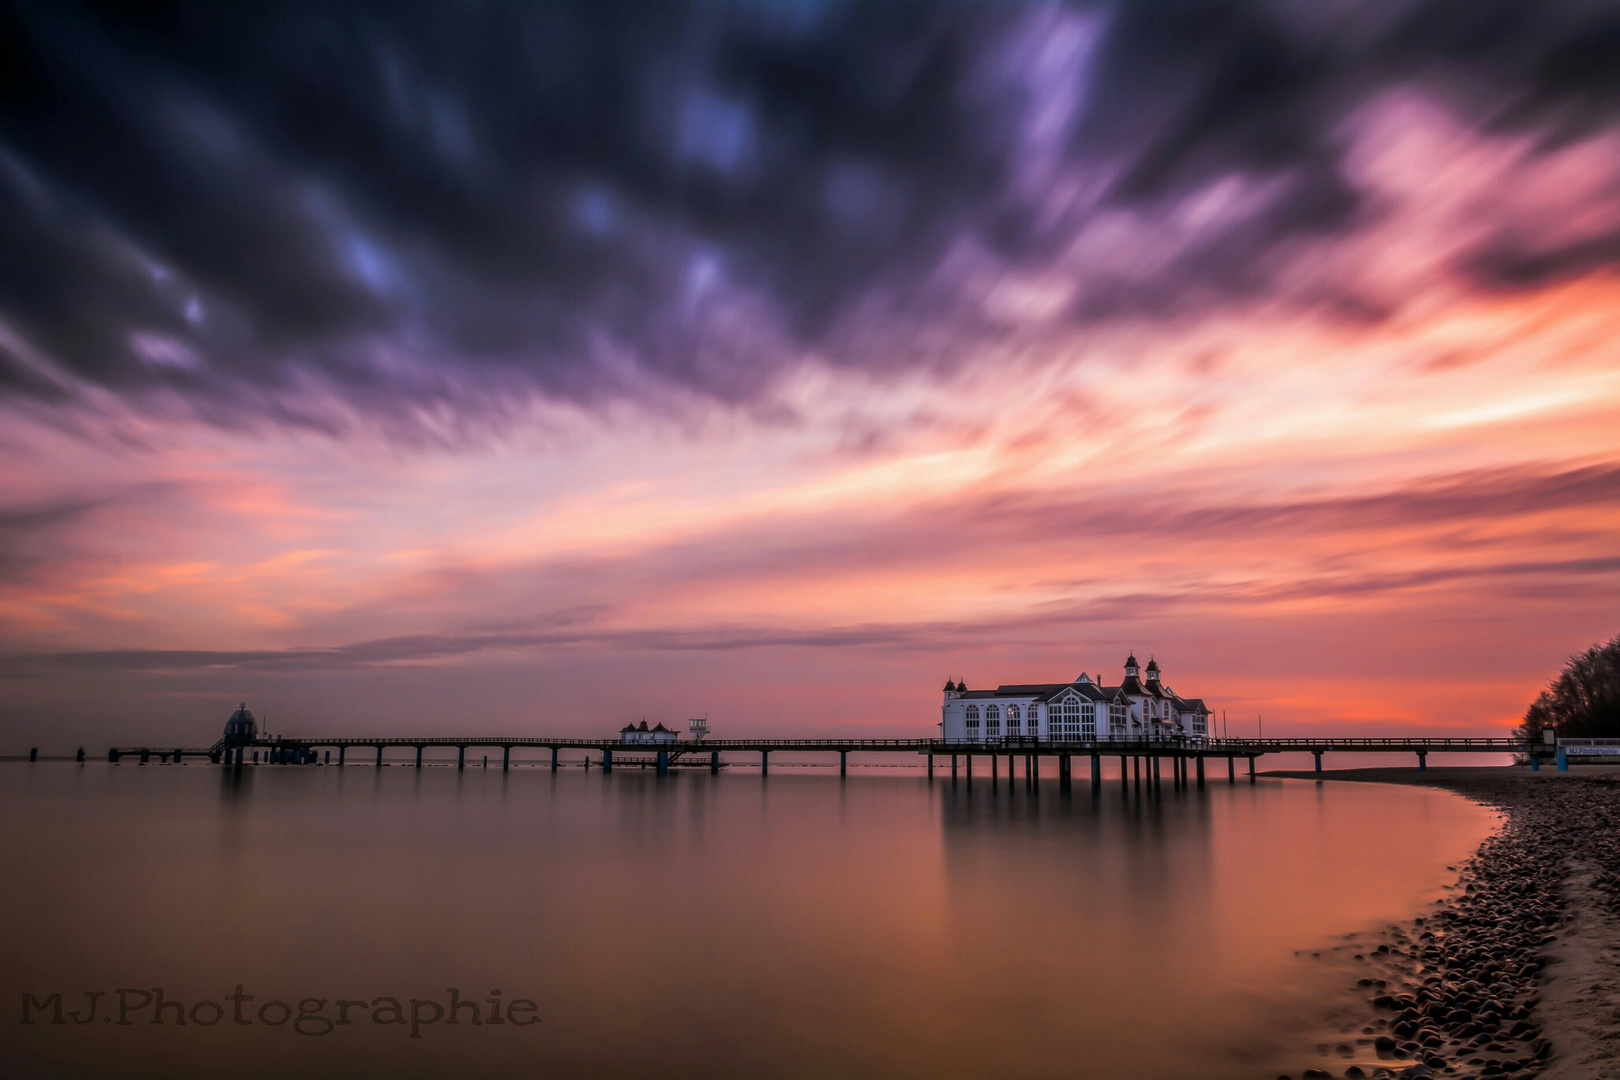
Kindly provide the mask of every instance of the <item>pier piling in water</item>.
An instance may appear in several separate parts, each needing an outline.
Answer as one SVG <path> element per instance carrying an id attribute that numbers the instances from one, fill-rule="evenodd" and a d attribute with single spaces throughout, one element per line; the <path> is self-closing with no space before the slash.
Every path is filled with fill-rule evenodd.
<path id="1" fill-rule="evenodd" d="M 844 779 L 847 775 L 847 752 L 840 750 L 840 777 Z"/>

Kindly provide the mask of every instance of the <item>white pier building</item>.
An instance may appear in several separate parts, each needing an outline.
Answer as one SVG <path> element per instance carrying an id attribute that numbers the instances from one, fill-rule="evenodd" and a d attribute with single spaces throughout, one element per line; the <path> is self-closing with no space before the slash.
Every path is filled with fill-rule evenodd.
<path id="1" fill-rule="evenodd" d="M 993 690 L 969 690 L 961 680 L 948 680 L 944 689 L 941 728 L 945 741 L 990 744 L 1024 741 L 1052 742 L 1141 741 L 1202 741 L 1208 734 L 1209 711 L 1201 698 L 1181 698 L 1162 682 L 1158 664 L 1151 657 L 1144 676 L 1133 653 L 1125 662 L 1124 677 L 1118 686 L 1105 686 L 1085 673 L 1068 683 L 1002 685 Z"/>

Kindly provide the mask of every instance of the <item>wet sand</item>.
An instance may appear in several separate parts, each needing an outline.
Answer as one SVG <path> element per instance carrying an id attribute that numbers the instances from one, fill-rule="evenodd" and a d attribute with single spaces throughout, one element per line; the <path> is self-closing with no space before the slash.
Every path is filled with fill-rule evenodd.
<path id="1" fill-rule="evenodd" d="M 1535 774 L 1527 768 L 1381 768 L 1324 772 L 1272 772 L 1264 775 L 1329 782 L 1374 782 L 1442 787 L 1503 811 L 1504 825 L 1459 871 L 1458 887 L 1430 913 L 1384 932 L 1368 956 L 1381 978 L 1359 980 L 1367 1003 L 1367 1027 L 1383 1065 L 1369 1075 L 1429 1075 L 1460 1078 L 1537 1076 L 1555 1080 L 1620 1077 L 1620 767 L 1588 766 L 1560 774 L 1548 767 Z M 1312 1069 L 1304 1077 L 1338 1076 L 1326 1069 Z M 1353 1069 L 1342 1075 L 1368 1075 Z"/>

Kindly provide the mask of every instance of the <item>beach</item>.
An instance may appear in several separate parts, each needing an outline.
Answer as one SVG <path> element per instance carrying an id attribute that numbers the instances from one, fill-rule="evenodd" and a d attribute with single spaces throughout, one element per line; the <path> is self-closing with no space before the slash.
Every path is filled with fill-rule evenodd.
<path id="1" fill-rule="evenodd" d="M 1436 1075 L 1459 1078 L 1508 1076 L 1571 1080 L 1620 1075 L 1620 899 L 1620 767 L 1599 766 L 1563 773 L 1510 768 L 1376 768 L 1325 773 L 1279 772 L 1267 774 L 1285 778 L 1434 786 L 1452 791 L 1504 813 L 1504 824 L 1459 870 L 1457 885 L 1430 912 L 1355 943 L 1370 970 L 1357 984 L 1367 1002 L 1360 1043 L 1372 1043 L 1384 1065 L 1370 1075 Z M 1325 1061 L 1300 1073 L 1306 1078 L 1369 1075 L 1360 1065 L 1339 1071 Z"/>

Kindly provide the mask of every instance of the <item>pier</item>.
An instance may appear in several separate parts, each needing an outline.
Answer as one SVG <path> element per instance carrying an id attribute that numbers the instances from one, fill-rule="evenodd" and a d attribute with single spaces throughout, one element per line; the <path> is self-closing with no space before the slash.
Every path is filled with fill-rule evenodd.
<path id="1" fill-rule="evenodd" d="M 718 770 L 728 765 L 756 763 L 767 776 L 772 755 L 838 752 L 840 775 L 846 775 L 850 753 L 925 757 L 928 779 L 947 766 L 952 780 L 972 781 L 976 762 L 998 781 L 1003 757 L 1010 783 L 1021 757 L 1026 781 L 1040 776 L 1042 759 L 1056 758 L 1059 783 L 1069 783 L 1075 758 L 1086 759 L 1093 785 L 1114 774 L 1126 783 L 1160 784 L 1167 776 L 1174 786 L 1205 785 L 1210 761 L 1224 765 L 1228 783 L 1236 783 L 1240 761 L 1248 781 L 1254 782 L 1257 760 L 1268 754 L 1309 751 L 1314 757 L 1315 772 L 1322 772 L 1325 754 L 1346 752 L 1391 754 L 1414 759 L 1422 770 L 1430 753 L 1516 753 L 1528 756 L 1532 770 L 1558 758 L 1556 746 L 1503 737 L 1303 738 L 1056 742 L 1009 737 L 997 743 L 915 739 L 709 739 L 648 747 L 610 739 L 500 736 L 288 737 L 222 740 L 207 748 L 117 747 L 108 750 L 108 762 L 178 763 L 190 757 L 220 764 L 337 765 L 383 765 L 386 751 L 410 751 L 411 761 L 394 763 L 423 767 L 425 751 L 455 749 L 457 768 L 465 768 L 469 750 L 499 752 L 501 768 L 510 769 L 514 750 L 543 751 L 549 756 L 529 764 L 559 768 L 563 751 L 584 752 L 584 764 L 609 773 L 616 767 L 654 768 L 661 775 L 676 767 Z"/>

